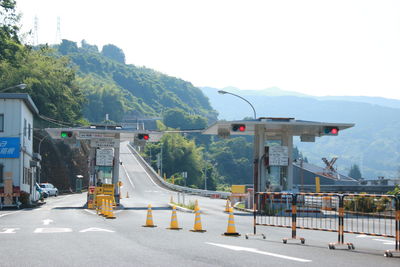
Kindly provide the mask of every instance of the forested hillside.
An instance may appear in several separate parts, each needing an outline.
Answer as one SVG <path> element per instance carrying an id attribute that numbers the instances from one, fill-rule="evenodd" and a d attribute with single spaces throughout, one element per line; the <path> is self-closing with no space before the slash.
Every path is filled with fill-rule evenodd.
<path id="1" fill-rule="evenodd" d="M 140 117 L 160 116 L 168 110 L 178 108 L 189 114 L 195 114 L 205 117 L 210 121 L 216 120 L 217 113 L 211 107 L 208 100 L 201 91 L 189 82 L 169 76 L 148 68 L 125 64 L 125 56 L 122 50 L 112 44 L 104 46 L 100 52 L 98 47 L 82 41 L 80 47 L 74 42 L 63 39 L 61 44 L 54 47 L 60 54 L 71 59 L 77 70 L 77 84 L 86 98 L 87 102 L 84 106 L 84 115 L 89 121 L 96 122 L 104 120 L 105 114 L 109 114 L 110 121 L 120 122 L 125 114 Z"/>

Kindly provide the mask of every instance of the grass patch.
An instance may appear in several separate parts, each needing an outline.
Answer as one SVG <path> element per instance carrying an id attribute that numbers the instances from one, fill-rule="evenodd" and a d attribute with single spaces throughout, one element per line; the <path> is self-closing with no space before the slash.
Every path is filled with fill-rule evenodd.
<path id="1" fill-rule="evenodd" d="M 191 201 L 190 200 L 188 204 L 187 204 L 172 202 L 171 203 L 171 204 L 182 207 L 187 209 L 194 210 L 195 208 L 195 202 Z"/>
<path id="2" fill-rule="evenodd" d="M 240 203 L 234 206 L 236 206 L 236 207 L 241 209 L 245 209 L 245 204 L 244 203 Z"/>

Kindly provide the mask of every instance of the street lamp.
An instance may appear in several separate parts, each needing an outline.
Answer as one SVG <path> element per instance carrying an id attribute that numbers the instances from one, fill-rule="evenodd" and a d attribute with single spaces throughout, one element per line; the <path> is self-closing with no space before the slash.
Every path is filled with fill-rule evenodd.
<path id="1" fill-rule="evenodd" d="M 13 86 L 3 89 L 0 90 L 0 92 L 2 92 L 12 89 L 21 89 L 21 90 L 25 89 L 27 85 L 22 83 L 23 84 L 20 84 Z"/>
<path id="2" fill-rule="evenodd" d="M 221 94 L 229 94 L 237 97 L 247 102 L 251 107 L 253 109 L 254 117 L 255 121 L 257 118 L 255 108 L 253 106 L 249 101 L 242 97 L 233 93 L 228 92 L 223 90 L 218 90 L 218 93 Z"/>

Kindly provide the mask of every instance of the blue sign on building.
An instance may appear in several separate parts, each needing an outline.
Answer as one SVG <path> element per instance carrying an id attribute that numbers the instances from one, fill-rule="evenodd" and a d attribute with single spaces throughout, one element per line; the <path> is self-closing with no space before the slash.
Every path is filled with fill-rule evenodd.
<path id="1" fill-rule="evenodd" d="M 20 139 L 17 137 L 3 137 L 1 138 L 0 139 L 0 158 L 19 158 L 20 154 Z"/>

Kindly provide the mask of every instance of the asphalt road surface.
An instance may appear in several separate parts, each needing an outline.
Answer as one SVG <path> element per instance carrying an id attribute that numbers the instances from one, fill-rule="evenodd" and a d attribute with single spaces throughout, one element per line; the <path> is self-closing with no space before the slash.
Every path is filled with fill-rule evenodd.
<path id="1" fill-rule="evenodd" d="M 86 194 L 74 194 L 48 198 L 45 204 L 35 209 L 13 210 L 0 210 L 0 266 L 276 266 L 280 265 L 291 266 L 400 266 L 400 258 L 387 258 L 382 256 L 385 250 L 394 248 L 394 239 L 345 234 L 345 241 L 355 244 L 355 250 L 339 249 L 329 250 L 327 244 L 337 240 L 337 234 L 333 233 L 307 230 L 298 230 L 298 235 L 307 239 L 303 246 L 298 241 L 282 244 L 282 238 L 290 237 L 290 228 L 258 227 L 257 232 L 266 234 L 266 239 L 256 235 L 245 239 L 244 235 L 253 231 L 253 218 L 251 214 L 235 211 L 235 229 L 243 236 L 237 237 L 229 237 L 221 235 L 227 230 L 228 214 L 224 213 L 225 200 L 188 196 L 184 197 L 186 202 L 197 200 L 202 211 L 201 218 L 203 229 L 208 231 L 204 233 L 196 233 L 189 231 L 194 226 L 194 214 L 177 211 L 179 227 L 183 230 L 168 230 L 171 219 L 171 210 L 168 204 L 172 195 L 177 202 L 177 194 L 156 185 L 127 148 L 127 143 L 122 143 L 120 159 L 123 163 L 120 173 L 120 178 L 123 182 L 121 208 L 115 212 L 117 218 L 112 220 L 97 216 L 94 211 L 85 209 Z M 148 204 L 153 205 L 153 218 L 157 228 L 146 228 L 141 226 L 145 224 Z"/>

